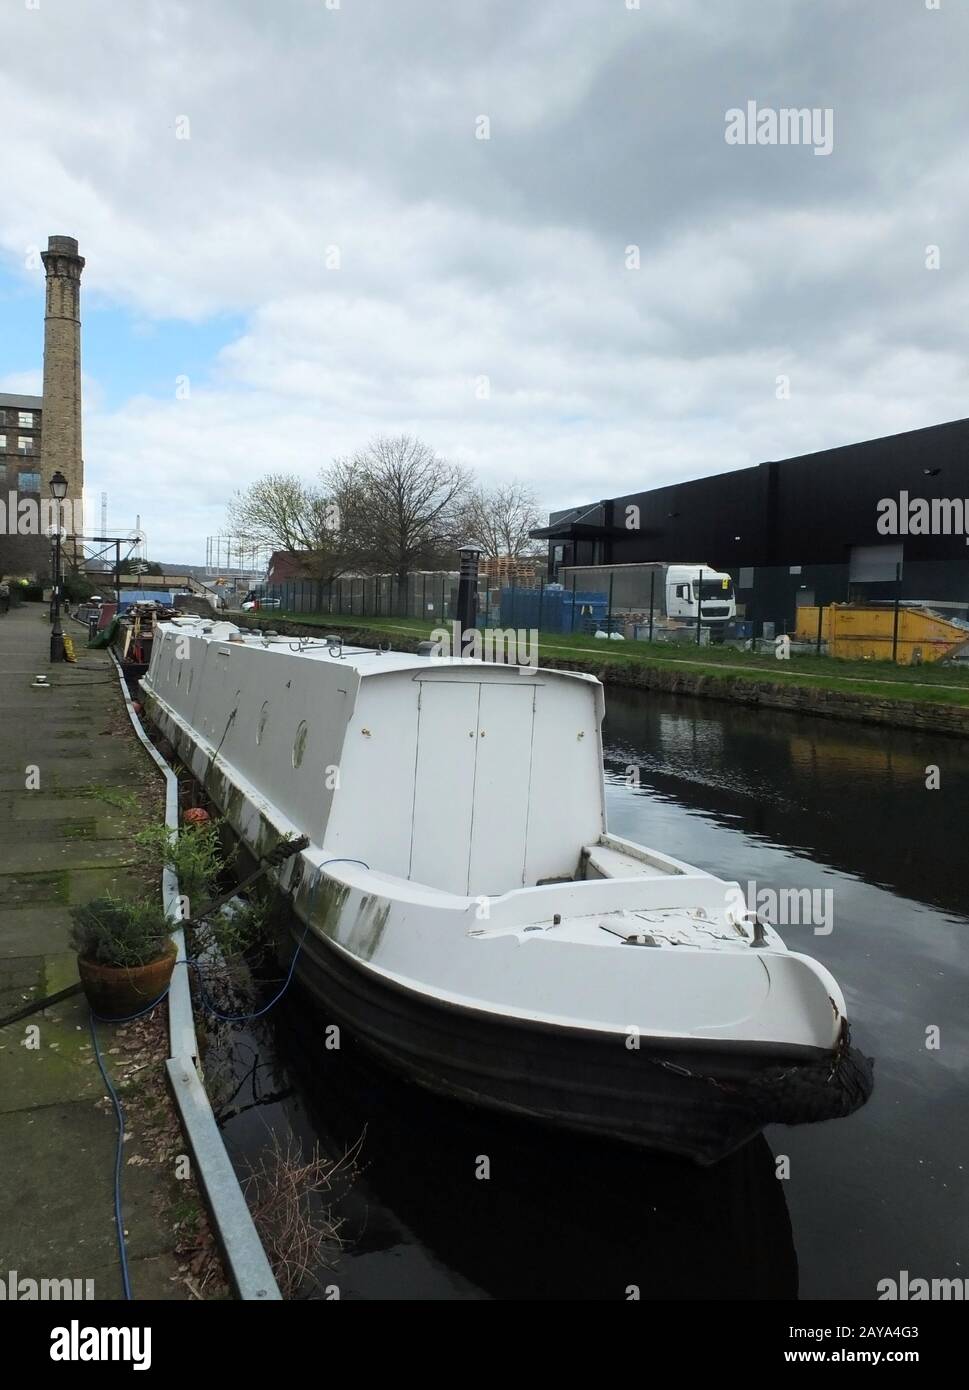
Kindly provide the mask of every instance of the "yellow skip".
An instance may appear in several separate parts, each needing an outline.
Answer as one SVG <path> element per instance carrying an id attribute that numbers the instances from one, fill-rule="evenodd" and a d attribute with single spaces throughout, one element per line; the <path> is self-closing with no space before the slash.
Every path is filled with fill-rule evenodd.
<path id="1" fill-rule="evenodd" d="M 821 636 L 827 643 L 827 655 L 856 660 L 891 660 L 894 648 L 899 665 L 931 663 L 952 654 L 969 641 L 969 631 L 928 606 L 900 606 L 896 633 L 894 612 L 890 601 L 877 606 L 870 604 L 834 604 L 824 607 Z M 797 608 L 797 638 L 804 642 L 816 641 L 818 630 L 818 606 L 805 606 Z"/>

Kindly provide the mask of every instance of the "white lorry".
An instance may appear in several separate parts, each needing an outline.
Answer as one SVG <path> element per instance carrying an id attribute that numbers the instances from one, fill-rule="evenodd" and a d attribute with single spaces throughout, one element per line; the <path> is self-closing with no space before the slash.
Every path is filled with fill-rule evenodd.
<path id="1" fill-rule="evenodd" d="M 668 629 L 697 624 L 698 614 L 701 627 L 709 628 L 714 641 L 722 637 L 725 626 L 736 618 L 736 601 L 732 576 L 701 563 L 642 562 L 631 564 L 561 567 L 559 581 L 567 591 L 575 584 L 577 591 L 609 593 L 611 584 L 612 616 L 627 615 L 641 624 L 648 621 L 651 596 L 654 628 Z"/>
<path id="2" fill-rule="evenodd" d="M 714 570 L 703 564 L 677 564 L 673 565 L 657 565 L 655 569 L 663 571 L 663 590 L 666 616 L 671 619 L 682 619 L 696 624 L 699 606 L 700 625 L 722 628 L 736 617 L 736 603 L 732 579 L 729 574 Z"/>

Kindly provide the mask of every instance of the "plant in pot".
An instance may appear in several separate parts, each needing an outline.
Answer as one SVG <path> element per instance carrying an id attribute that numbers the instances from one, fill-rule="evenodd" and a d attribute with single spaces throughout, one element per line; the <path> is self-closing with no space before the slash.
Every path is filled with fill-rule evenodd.
<path id="1" fill-rule="evenodd" d="M 176 957 L 176 947 L 171 938 L 171 927 L 159 902 L 147 900 L 121 900 L 108 895 L 72 908 L 71 944 L 78 954 L 78 971 L 85 994 L 94 1012 L 103 1018 L 122 1019 L 139 1012 L 161 996 L 169 985 Z"/>

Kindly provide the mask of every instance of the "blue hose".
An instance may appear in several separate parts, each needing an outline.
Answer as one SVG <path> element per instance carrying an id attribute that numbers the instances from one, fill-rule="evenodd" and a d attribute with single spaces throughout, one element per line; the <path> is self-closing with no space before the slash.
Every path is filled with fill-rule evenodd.
<path id="1" fill-rule="evenodd" d="M 124 1296 L 126 1300 L 131 1301 L 132 1297 L 124 1233 L 122 1204 L 121 1199 L 121 1181 L 125 1120 L 124 1111 L 119 1097 L 111 1081 L 101 1055 L 96 1031 L 95 1016 L 92 1010 L 89 1020 L 90 1030 L 99 1069 L 115 1109 L 118 1129 L 115 1166 L 114 1201 L 117 1240 L 121 1268 Z"/>

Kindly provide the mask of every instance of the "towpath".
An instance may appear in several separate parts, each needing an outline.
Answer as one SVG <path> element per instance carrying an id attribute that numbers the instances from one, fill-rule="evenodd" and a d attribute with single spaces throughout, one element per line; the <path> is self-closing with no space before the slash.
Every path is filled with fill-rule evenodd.
<path id="1" fill-rule="evenodd" d="M 69 942 L 69 907 L 109 890 L 121 894 L 146 891 L 151 882 L 129 837 L 157 811 L 156 774 L 129 728 L 114 667 L 107 653 L 86 651 L 80 626 L 66 624 L 78 648 L 78 665 L 49 663 L 49 628 L 46 605 L 26 604 L 0 617 L 0 1019 L 65 987 L 78 978 Z M 122 1297 L 113 1210 L 116 1127 L 92 1050 L 87 1006 L 81 993 L 0 1030 L 0 1280 L 21 1279 L 91 1279 L 98 1299 Z M 119 1029 L 99 1024 L 100 1046 L 130 1114 L 122 1179 L 132 1289 L 136 1299 L 190 1298 L 192 1279 L 181 1246 L 204 1221 L 192 1185 L 176 1182 L 175 1150 L 182 1146 L 164 1087 L 165 1014 L 162 1006 L 149 1021 Z M 52 689 L 32 689 L 35 673 L 48 674 Z"/>

